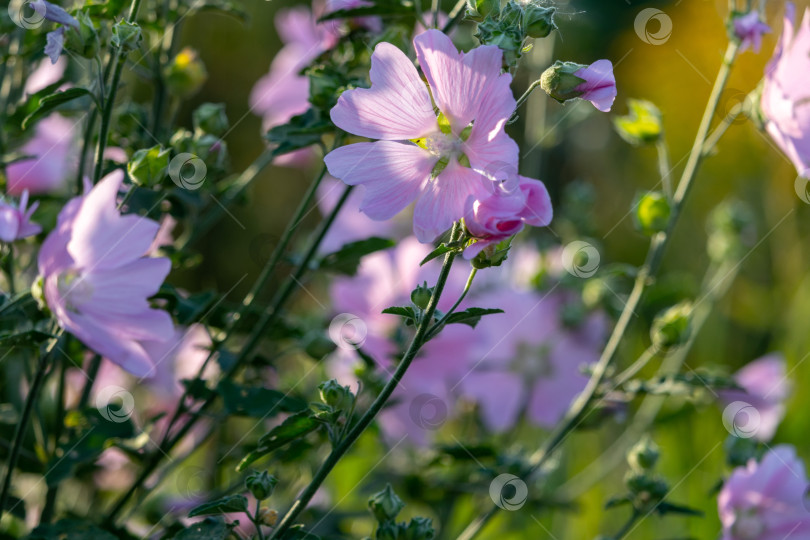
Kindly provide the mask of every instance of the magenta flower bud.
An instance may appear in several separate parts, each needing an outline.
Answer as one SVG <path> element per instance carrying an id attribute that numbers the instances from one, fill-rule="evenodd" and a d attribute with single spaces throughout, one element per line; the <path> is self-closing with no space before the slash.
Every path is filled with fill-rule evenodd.
<path id="1" fill-rule="evenodd" d="M 761 102 L 762 111 L 765 121 L 765 128 L 774 141 L 789 158 L 800 175 L 810 179 L 810 55 L 810 10 L 805 11 L 803 22 L 797 31 L 795 27 L 795 6 L 791 3 L 787 3 L 783 32 L 772 59 L 766 70 Z"/>
<path id="2" fill-rule="evenodd" d="M 38 206 L 38 201 L 28 207 L 28 193 L 27 190 L 22 193 L 18 207 L 6 201 L 0 200 L 0 241 L 9 243 L 19 239 L 37 234 L 41 231 L 41 227 L 37 224 L 30 221 L 32 215 Z"/>
<path id="3" fill-rule="evenodd" d="M 746 50 L 750 47 L 754 52 L 758 53 L 761 47 L 762 38 L 763 34 L 771 32 L 771 28 L 761 20 L 758 11 L 751 11 L 750 13 L 736 16 L 733 21 L 733 32 L 735 37 L 740 40 L 740 53 Z"/>
<path id="4" fill-rule="evenodd" d="M 609 112 L 617 95 L 616 83 L 612 64 L 609 60 L 601 59 L 588 66 L 575 63 L 558 61 L 541 75 L 541 87 L 555 100 L 562 102 L 578 98 L 589 101 L 599 110 L 603 112 Z"/>

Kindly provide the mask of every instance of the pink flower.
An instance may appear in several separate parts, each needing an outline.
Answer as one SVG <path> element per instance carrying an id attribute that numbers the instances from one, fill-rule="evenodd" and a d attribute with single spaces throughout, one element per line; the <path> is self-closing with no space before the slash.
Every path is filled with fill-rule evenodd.
<path id="1" fill-rule="evenodd" d="M 783 32 L 772 59 L 766 69 L 761 104 L 766 129 L 778 146 L 785 152 L 796 168 L 800 175 L 810 178 L 810 74 L 810 14 L 810 10 L 806 10 L 798 33 L 794 29 L 795 13 L 795 6 L 788 1 L 786 9 Z"/>
<path id="2" fill-rule="evenodd" d="M 374 4 L 365 0 L 327 0 L 326 5 L 326 13 L 330 13 L 341 10 L 347 10 L 373 6 Z M 358 17 L 349 20 L 350 23 L 359 27 L 364 28 L 372 32 L 382 32 L 382 21 L 380 17 L 372 16 Z"/>
<path id="3" fill-rule="evenodd" d="M 26 189 L 32 194 L 53 192 L 59 190 L 75 167 L 77 153 L 75 140 L 76 124 L 72 121 L 57 114 L 52 114 L 36 124 L 34 137 L 16 151 L 22 154 L 35 157 L 13 163 L 7 167 L 7 192 L 18 197 Z"/>
<path id="4" fill-rule="evenodd" d="M 171 267 L 169 259 L 144 257 L 158 230 L 158 224 L 152 220 L 134 215 L 121 215 L 116 207 L 116 200 L 123 178 L 123 172 L 118 170 L 104 177 L 100 183 L 84 195 L 70 200 L 59 214 L 57 225 L 44 242 L 39 253 L 39 268 L 45 300 L 61 326 L 72 333 L 90 348 L 137 376 L 146 376 L 154 366 L 154 362 L 144 347 L 145 341 L 166 341 L 175 334 L 171 318 L 166 312 L 149 307 L 148 298 L 156 293 Z"/>
<path id="5" fill-rule="evenodd" d="M 759 463 L 752 459 L 746 467 L 736 468 L 724 485 L 718 497 L 718 509 L 723 528 L 722 540 L 784 540 L 810 538 L 810 512 L 805 508 L 804 499 L 808 484 L 803 463 L 796 456 L 794 447 L 783 445 L 772 448 Z"/>
<path id="6" fill-rule="evenodd" d="M 790 393 L 791 385 L 786 373 L 785 359 L 781 354 L 777 353 L 763 357 L 748 364 L 734 375 L 735 382 L 744 390 L 740 391 L 725 391 L 721 393 L 721 400 L 727 404 L 735 402 L 744 402 L 754 407 L 759 415 L 754 436 L 757 440 L 766 442 L 772 439 L 785 413 L 784 403 Z"/>
<path id="7" fill-rule="evenodd" d="M 150 378 L 146 383 L 153 392 L 158 410 L 167 410 L 172 409 L 184 390 L 181 380 L 186 379 L 194 379 L 208 356 L 212 343 L 210 335 L 204 326 L 198 324 L 194 324 L 186 328 L 176 328 L 174 333 L 170 339 L 163 341 L 153 341 L 143 342 L 144 348 L 151 358 L 152 366 L 149 372 L 144 376 Z"/>
<path id="8" fill-rule="evenodd" d="M 762 38 L 763 34 L 771 32 L 771 28 L 760 19 L 760 14 L 756 11 L 752 11 L 747 14 L 735 17 L 733 23 L 735 36 L 741 41 L 740 52 L 747 50 L 750 46 L 754 52 L 758 53 L 761 47 Z"/>
<path id="9" fill-rule="evenodd" d="M 9 243 L 19 239 L 38 234 L 41 230 L 41 226 L 30 221 L 31 217 L 39 204 L 37 201 L 28 208 L 28 192 L 24 190 L 20 198 L 19 207 L 0 199 L 0 241 Z"/>
<path id="10" fill-rule="evenodd" d="M 516 167 L 518 150 L 514 141 L 502 129 L 516 106 L 510 89 L 511 75 L 501 74 L 502 52 L 495 46 L 480 46 L 465 54 L 458 51 L 447 36 L 436 30 L 428 30 L 413 39 L 419 62 L 432 92 L 429 92 L 410 59 L 394 45 L 385 42 L 378 44 L 373 54 L 370 74 L 371 88 L 345 91 L 331 112 L 331 118 L 338 127 L 352 134 L 380 140 L 353 144 L 336 149 L 324 158 L 331 174 L 349 184 L 366 186 L 366 196 L 360 209 L 376 222 L 390 219 L 415 200 L 414 231 L 420 241 L 429 242 L 466 214 L 470 201 L 484 199 L 495 191 L 493 182 L 481 173 L 494 163 L 505 162 Z M 440 120 L 432 108 L 434 100 L 441 113 Z M 458 160 L 466 156 L 465 165 Z M 434 176 L 438 164 L 441 171 Z"/>
<path id="11" fill-rule="evenodd" d="M 550 223 L 553 215 L 550 198 L 546 189 L 542 182 L 521 176 L 516 176 L 517 180 L 507 179 L 500 189 L 486 199 L 474 202 L 465 223 L 471 234 L 479 240 L 465 249 L 464 258 L 471 259 L 486 247 L 500 242 L 520 232 L 526 224 L 537 226 L 545 226 Z M 517 183 L 517 189 L 512 189 L 510 194 L 507 182 Z"/>
<path id="12" fill-rule="evenodd" d="M 608 59 L 603 59 L 595 62 L 590 65 L 575 72 L 575 76 L 585 81 L 575 88 L 575 92 L 581 92 L 580 98 L 591 102 L 599 111 L 606 112 L 610 111 L 617 95 L 617 88 L 612 64 Z"/>

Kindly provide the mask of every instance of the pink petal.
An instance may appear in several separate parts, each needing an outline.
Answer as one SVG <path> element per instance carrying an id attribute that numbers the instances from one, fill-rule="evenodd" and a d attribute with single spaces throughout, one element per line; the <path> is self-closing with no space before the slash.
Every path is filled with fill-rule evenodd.
<path id="1" fill-rule="evenodd" d="M 428 90 L 410 59 L 394 45 L 383 42 L 378 44 L 372 55 L 370 77 L 372 85 L 370 89 L 355 89 L 344 92 L 331 112 L 331 118 L 336 125 L 347 132 L 374 139 L 393 140 L 418 139 L 438 130 L 438 125 Z"/>
<path id="2" fill-rule="evenodd" d="M 524 193 L 526 197 L 526 205 L 520 215 L 526 223 L 535 226 L 547 226 L 551 221 L 553 217 L 553 211 L 549 194 L 543 182 L 525 177 L 520 176 L 520 188 Z"/>
<path id="3" fill-rule="evenodd" d="M 481 103 L 501 74 L 502 54 L 497 46 L 480 46 L 465 54 L 459 53 L 448 36 L 437 30 L 429 30 L 414 38 L 414 44 L 419 62 L 430 85 L 434 100 L 440 109 L 450 121 L 454 133 L 459 134 L 478 114 Z"/>
<path id="4" fill-rule="evenodd" d="M 90 272 L 86 278 L 93 287 L 92 304 L 96 310 L 103 313 L 128 314 L 133 314 L 149 309 L 147 299 L 157 293 L 161 285 L 171 269 L 171 261 L 166 258 L 141 258 L 125 266 L 99 272 Z"/>
<path id="5" fill-rule="evenodd" d="M 330 173 L 350 185 L 364 185 L 366 189 L 365 197 L 359 209 L 372 219 L 380 221 L 389 219 L 398 213 L 414 200 L 424 188 L 437 158 L 414 144 L 385 141 L 379 141 L 370 143 L 358 143 L 338 148 L 325 156 L 324 161 Z"/>
<path id="6" fill-rule="evenodd" d="M 591 102 L 599 110 L 603 112 L 609 112 L 617 95 L 616 83 L 612 63 L 606 59 L 601 59 L 575 73 L 576 76 L 585 80 L 585 82 L 577 87 L 577 90 L 584 92 L 580 97 Z"/>
<path id="7" fill-rule="evenodd" d="M 511 169 L 517 170 L 519 149 L 516 143 L 504 131 L 504 125 L 511 116 L 515 109 L 515 101 L 510 87 L 511 76 L 506 74 L 500 76 L 480 105 L 480 109 L 468 139 L 464 144 L 464 153 L 469 158 L 472 168 L 494 174 L 493 168 L 501 169 L 508 165 Z"/>
<path id="8" fill-rule="evenodd" d="M 417 201 L 414 212 L 414 233 L 421 242 L 426 243 L 431 242 L 440 234 L 448 229 L 457 220 L 463 217 L 468 208 L 471 208 L 470 201 L 486 197 L 489 193 L 487 189 L 488 183 L 491 189 L 491 182 L 480 174 L 466 167 L 462 166 L 452 159 L 439 176 L 431 181 L 426 191 Z"/>

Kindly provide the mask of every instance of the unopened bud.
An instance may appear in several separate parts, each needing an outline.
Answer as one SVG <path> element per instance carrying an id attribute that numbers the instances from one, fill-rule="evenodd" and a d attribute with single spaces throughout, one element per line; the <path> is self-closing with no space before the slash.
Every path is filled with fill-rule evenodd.
<path id="1" fill-rule="evenodd" d="M 179 97 L 189 97 L 197 92 L 202 86 L 207 78 L 207 72 L 205 66 L 198 56 L 196 51 L 187 47 L 180 51 L 175 57 L 166 67 L 164 71 L 167 86 L 171 93 Z"/>
<path id="2" fill-rule="evenodd" d="M 277 478 L 269 474 L 265 470 L 260 473 L 253 473 L 247 477 L 245 483 L 247 488 L 256 499 L 260 501 L 269 498 L 272 494 L 278 482 Z"/>
<path id="3" fill-rule="evenodd" d="M 654 344 L 661 349 L 666 349 L 681 345 L 689 339 L 691 332 L 691 322 L 692 306 L 690 302 L 683 302 L 669 308 L 657 315 L 653 322 L 651 332 L 651 338 Z"/>
<path id="4" fill-rule="evenodd" d="M 541 86 L 548 95 L 561 103 L 573 99 L 580 97 L 585 92 L 577 89 L 586 81 L 574 74 L 588 66 L 571 62 L 557 61 L 541 75 Z"/>
<path id="5" fill-rule="evenodd" d="M 660 456 L 660 451 L 658 446 L 648 437 L 644 437 L 632 447 L 628 454 L 627 459 L 629 464 L 635 471 L 639 472 L 648 471 L 654 468 L 657 463 Z"/>
<path id="6" fill-rule="evenodd" d="M 544 38 L 557 28 L 553 18 L 557 8 L 552 7 L 546 7 L 530 4 L 524 8 L 523 25 L 524 31 L 527 36 L 534 38 Z"/>
<path id="7" fill-rule="evenodd" d="M 133 50 L 139 48 L 142 38 L 141 27 L 137 24 L 122 20 L 115 25 L 112 30 L 112 45 L 120 49 L 122 54 L 126 54 Z"/>
<path id="8" fill-rule="evenodd" d="M 195 131 L 218 136 L 222 135 L 229 129 L 229 122 L 225 110 L 225 105 L 220 103 L 204 103 L 197 108 L 193 113 L 193 123 Z"/>
<path id="9" fill-rule="evenodd" d="M 348 409 L 354 399 L 353 394 L 348 386 L 342 386 L 334 379 L 324 382 L 319 385 L 319 389 L 321 400 L 327 405 L 339 410 Z"/>
<path id="10" fill-rule="evenodd" d="M 425 282 L 411 292 L 411 302 L 422 310 L 426 310 L 433 293 L 433 289 L 427 286 L 427 282 Z"/>
<path id="11" fill-rule="evenodd" d="M 170 149 L 162 149 L 157 145 L 149 149 L 143 149 L 136 151 L 127 166 L 127 171 L 130 178 L 133 183 L 140 186 L 149 187 L 159 184 L 165 176 L 169 163 Z"/>
<path id="12" fill-rule="evenodd" d="M 626 141 L 634 145 L 652 144 L 657 142 L 661 137 L 663 131 L 661 111 L 651 102 L 637 99 L 628 99 L 629 114 L 614 118 L 614 125 L 619 135 Z"/>
<path id="13" fill-rule="evenodd" d="M 383 490 L 372 496 L 369 500 L 369 507 L 374 516 L 380 524 L 394 521 L 399 513 L 405 506 L 402 500 L 394 492 L 390 484 L 387 484 Z"/>
<path id="14" fill-rule="evenodd" d="M 664 231 L 668 227 L 671 214 L 671 206 L 668 198 L 662 192 L 648 192 L 639 196 L 636 203 L 636 209 L 634 215 L 635 224 L 638 230 L 648 235 L 652 235 Z"/>

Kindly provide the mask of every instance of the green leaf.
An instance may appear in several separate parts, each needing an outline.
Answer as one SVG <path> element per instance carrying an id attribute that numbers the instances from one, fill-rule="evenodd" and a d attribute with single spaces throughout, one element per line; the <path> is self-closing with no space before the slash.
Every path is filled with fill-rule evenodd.
<path id="1" fill-rule="evenodd" d="M 365 256 L 372 253 L 390 248 L 395 246 L 395 242 L 389 239 L 377 237 L 366 239 L 346 244 L 337 251 L 327 255 L 320 261 L 320 268 L 331 271 L 350 276 L 356 275 L 361 259 Z"/>
<path id="2" fill-rule="evenodd" d="M 231 531 L 237 524 L 227 524 L 222 519 L 206 518 L 205 520 L 195 523 L 182 531 L 175 535 L 173 540 L 225 540 L 231 533 Z"/>
<path id="3" fill-rule="evenodd" d="M 322 424 L 315 419 L 310 410 L 304 410 L 289 417 L 283 422 L 259 439 L 257 448 L 251 452 L 241 461 L 237 467 L 237 471 L 241 472 L 252 463 L 263 456 L 279 448 L 316 430 Z"/>
<path id="4" fill-rule="evenodd" d="M 334 126 L 329 120 L 321 119 L 319 113 L 313 109 L 309 109 L 305 113 L 295 116 L 286 124 L 274 127 L 265 135 L 267 141 L 276 145 L 275 154 L 279 156 L 320 142 L 324 134 L 334 131 Z"/>
<path id="5" fill-rule="evenodd" d="M 189 296 L 182 294 L 174 287 L 168 284 L 164 284 L 156 296 L 158 298 L 164 299 L 168 301 L 167 310 L 174 314 L 179 324 L 183 326 L 187 326 L 200 320 L 205 314 L 209 313 L 217 299 L 218 295 L 214 290 L 200 292 Z"/>
<path id="6" fill-rule="evenodd" d="M 0 335 L 0 344 L 4 347 L 18 346 L 26 344 L 38 344 L 55 337 L 51 335 L 37 330 L 29 330 L 27 331 L 11 334 Z"/>
<path id="7" fill-rule="evenodd" d="M 664 501 L 658 504 L 655 511 L 660 515 L 675 514 L 701 517 L 705 514 L 702 511 L 685 506 Z"/>
<path id="8" fill-rule="evenodd" d="M 40 525 L 30 534 L 23 539 L 26 540 L 116 540 L 115 536 L 97 527 L 91 523 L 83 521 L 71 519 L 65 519 L 53 524 Z"/>
<path id="9" fill-rule="evenodd" d="M 503 313 L 503 310 L 499 309 L 488 309 L 473 307 L 461 312 L 452 313 L 447 319 L 446 324 L 460 323 L 465 324 L 473 328 L 478 324 L 483 316 L 493 314 Z"/>
<path id="10" fill-rule="evenodd" d="M 256 418 L 269 418 L 273 413 L 290 412 L 298 412 L 307 409 L 307 402 L 285 394 L 280 391 L 259 387 L 242 386 L 224 378 L 218 385 L 217 391 L 222 397 L 226 410 L 231 414 Z"/>
<path id="11" fill-rule="evenodd" d="M 89 91 L 83 88 L 71 88 L 66 90 L 49 95 L 41 98 L 38 108 L 24 118 L 21 125 L 23 130 L 27 129 L 28 125 L 34 120 L 39 118 L 51 112 L 61 105 L 76 99 L 87 96 L 91 97 L 94 103 L 98 106 L 95 96 Z"/>
<path id="12" fill-rule="evenodd" d="M 239 495 L 233 495 L 205 503 L 194 508 L 189 512 L 188 517 L 195 517 L 205 515 L 219 514 L 237 512 L 248 512 L 248 502 L 245 496 Z"/>
<path id="13" fill-rule="evenodd" d="M 406 325 L 415 324 L 417 317 L 416 312 L 413 307 L 405 306 L 393 306 L 383 310 L 382 313 L 385 314 L 397 315 L 406 319 Z"/>
<path id="14" fill-rule="evenodd" d="M 446 244 L 441 244 L 427 255 L 420 263 L 420 266 L 422 266 L 428 262 L 455 249 L 457 249 Z"/>

